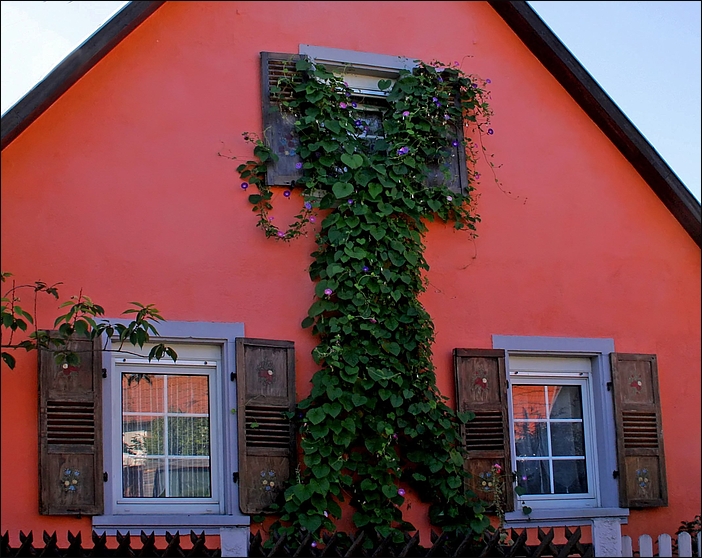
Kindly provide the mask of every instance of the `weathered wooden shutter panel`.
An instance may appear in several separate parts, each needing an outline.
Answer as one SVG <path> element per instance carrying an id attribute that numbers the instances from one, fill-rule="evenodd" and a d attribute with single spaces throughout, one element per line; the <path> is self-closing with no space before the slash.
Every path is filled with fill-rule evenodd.
<path id="1" fill-rule="evenodd" d="M 287 73 L 295 71 L 296 62 L 300 59 L 300 55 L 262 52 L 261 56 L 262 70 L 262 84 L 263 130 L 264 141 L 278 156 L 278 162 L 268 162 L 266 182 L 269 186 L 277 185 L 282 186 L 291 185 L 302 177 L 302 170 L 295 167 L 301 160 L 298 152 L 299 146 L 299 140 L 296 134 L 294 125 L 295 119 L 293 115 L 288 113 L 282 113 L 279 108 L 279 101 L 290 97 L 290 91 L 272 92 L 271 88 L 278 86 L 279 79 Z"/>
<path id="2" fill-rule="evenodd" d="M 617 442 L 620 506 L 636 508 L 668 506 L 668 499 L 660 403 L 658 385 L 657 359 L 655 355 L 612 353 L 611 357 Z"/>
<path id="3" fill-rule="evenodd" d="M 276 500 L 285 481 L 289 479 L 295 465 L 295 438 L 292 423 L 284 414 L 295 409 L 295 359 L 293 342 L 246 338 L 237 338 L 236 343 L 238 410 L 239 482 L 240 510 L 245 514 L 264 513 L 266 508 Z"/>
<path id="4" fill-rule="evenodd" d="M 454 349 L 454 356 L 457 404 L 459 412 L 470 411 L 475 412 L 475 419 L 464 426 L 462 434 L 469 455 L 464 467 L 472 476 L 467 486 L 480 498 L 491 502 L 493 498 L 492 488 L 487 486 L 489 475 L 494 464 L 499 464 L 507 475 L 505 486 L 505 511 L 514 510 L 514 501 L 511 470 L 510 439 L 507 401 L 507 384 L 504 350 L 480 349 Z"/>
<path id="5" fill-rule="evenodd" d="M 463 127 L 450 124 L 453 132 L 448 142 L 456 141 L 457 146 L 449 145 L 448 151 L 446 155 L 438 164 L 430 165 L 430 169 L 426 182 L 427 186 L 431 188 L 436 187 L 444 183 L 447 179 L 444 173 L 448 172 L 449 176 L 447 185 L 454 193 L 463 194 L 467 191 L 467 177 L 465 148 L 463 144 L 464 137 L 463 132 Z"/>
<path id="6" fill-rule="evenodd" d="M 100 340 L 76 339 L 70 341 L 67 348 L 80 356 L 79 366 L 57 365 L 52 350 L 42 349 L 38 350 L 39 425 L 39 513 L 45 515 L 98 515 L 103 513 L 102 387 Z"/>

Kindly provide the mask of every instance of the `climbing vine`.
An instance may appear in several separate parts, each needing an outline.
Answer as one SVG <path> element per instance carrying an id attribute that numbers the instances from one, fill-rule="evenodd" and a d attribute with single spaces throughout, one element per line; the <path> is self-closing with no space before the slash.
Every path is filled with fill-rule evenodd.
<path id="1" fill-rule="evenodd" d="M 402 70 L 396 82 L 381 80 L 378 88 L 387 91 L 386 103 L 375 107 L 372 118 L 341 77 L 302 58 L 271 92 L 284 99 L 279 108 L 294 116 L 303 176 L 284 195 L 299 192 L 303 205 L 294 223 L 284 230 L 275 225 L 271 216 L 273 193 L 265 181 L 266 166 L 278 157 L 256 135 L 243 134 L 254 146 L 255 159 L 238 166 L 244 191 L 253 186 L 249 199 L 266 235 L 286 242 L 304 233 L 308 224 L 323 216 L 310 269 L 316 297 L 301 325 L 319 338 L 313 356 L 320 369 L 313 375 L 311 395 L 298 404 L 302 456 L 297 478 L 289 485 L 277 510 L 280 514 L 279 529 L 290 533 L 301 527 L 317 535 L 321 529 L 334 530 L 333 518 L 341 518 L 343 501 L 354 509 L 353 521 L 357 528 L 375 528 L 385 536 L 414 528 L 401 515 L 408 486 L 430 505 L 430 521 L 446 530 L 482 533 L 490 524 L 474 494 L 464 490 L 463 456 L 459 433 L 461 424 L 471 419 L 471 413 L 454 413 L 437 389 L 432 358 L 433 322 L 418 300 L 426 287 L 423 235 L 427 232 L 426 222 L 438 218 L 472 234 L 479 219 L 471 204 L 472 183 L 477 177 L 471 170 L 461 192 L 449 189 L 450 170 L 444 163 L 462 142 L 472 169 L 479 154 L 480 133 L 491 134 L 485 81 L 463 73 L 456 65 L 420 62 L 413 71 Z M 466 122 L 479 140 L 457 139 L 456 130 Z M 442 180 L 428 188 L 427 177 L 439 169 Z"/>

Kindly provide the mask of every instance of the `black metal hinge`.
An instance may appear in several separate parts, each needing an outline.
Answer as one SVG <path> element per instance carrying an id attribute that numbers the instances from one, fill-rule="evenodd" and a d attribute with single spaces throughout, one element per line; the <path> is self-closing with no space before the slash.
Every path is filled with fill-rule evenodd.
<path id="1" fill-rule="evenodd" d="M 615 479 L 619 478 L 620 474 L 618 470 L 614 470 L 612 473 L 612 477 Z"/>
<path id="2" fill-rule="evenodd" d="M 607 391 L 612 391 L 613 387 L 613 381 L 612 383 L 611 381 L 606 383 Z"/>
<path id="3" fill-rule="evenodd" d="M 239 473 L 237 472 L 233 472 L 233 481 L 234 483 L 238 483 L 239 481 Z"/>
<path id="4" fill-rule="evenodd" d="M 236 372 L 231 372 L 230 375 L 230 381 L 235 382 L 236 380 Z"/>
<path id="5" fill-rule="evenodd" d="M 107 370 L 106 368 L 102 368 L 102 376 L 103 378 L 107 378 Z"/>
<path id="6" fill-rule="evenodd" d="M 105 472 L 103 474 L 103 481 L 106 482 L 108 481 L 108 474 L 109 473 Z"/>

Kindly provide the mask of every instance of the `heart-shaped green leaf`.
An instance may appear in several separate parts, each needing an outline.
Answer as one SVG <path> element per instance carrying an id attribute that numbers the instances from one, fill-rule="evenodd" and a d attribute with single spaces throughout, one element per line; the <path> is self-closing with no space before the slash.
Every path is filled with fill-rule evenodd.
<path id="1" fill-rule="evenodd" d="M 363 163 L 363 158 L 360 154 L 356 154 L 350 155 L 345 153 L 341 155 L 341 160 L 345 165 L 351 169 L 356 169 L 360 167 Z"/>
<path id="2" fill-rule="evenodd" d="M 338 182 L 333 185 L 332 190 L 337 199 L 345 198 L 349 196 L 353 193 L 354 189 L 352 185 L 348 183 Z"/>

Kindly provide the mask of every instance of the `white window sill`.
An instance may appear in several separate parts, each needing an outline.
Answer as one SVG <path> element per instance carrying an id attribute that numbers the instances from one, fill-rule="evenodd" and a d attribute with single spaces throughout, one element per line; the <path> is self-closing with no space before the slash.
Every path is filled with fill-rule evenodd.
<path id="1" fill-rule="evenodd" d="M 204 531 L 206 535 L 218 535 L 221 528 L 248 526 L 250 522 L 250 517 L 242 515 L 190 515 L 186 514 L 176 515 L 162 515 L 131 514 L 127 515 L 112 515 L 92 516 L 92 529 L 99 533 L 106 532 L 108 536 L 115 535 L 117 530 L 122 534 L 129 533 L 133 535 L 138 535 L 143 531 L 148 534 L 164 535 L 167 531 L 173 534 L 178 530 L 182 536 L 188 533 L 192 530 L 198 534 Z"/>
<path id="2" fill-rule="evenodd" d="M 567 526 L 588 525 L 594 519 L 604 518 L 617 519 L 622 523 L 626 523 L 629 515 L 629 509 L 623 508 L 555 508 L 551 509 L 534 509 L 527 517 L 522 511 L 509 512 L 505 514 L 505 526 L 519 528 L 541 526 Z"/>

